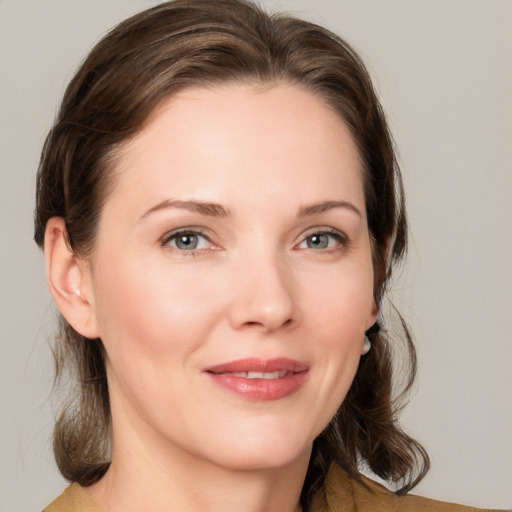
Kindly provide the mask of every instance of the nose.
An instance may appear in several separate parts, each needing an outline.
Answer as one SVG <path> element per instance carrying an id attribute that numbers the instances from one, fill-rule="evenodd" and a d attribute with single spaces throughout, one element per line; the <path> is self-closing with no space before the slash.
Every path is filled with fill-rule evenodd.
<path id="1" fill-rule="evenodd" d="M 250 264 L 246 261 L 236 274 L 234 285 L 235 292 L 230 311 L 230 318 L 232 326 L 236 329 L 249 328 L 259 330 L 266 333 L 277 331 L 281 328 L 289 327 L 298 321 L 298 312 L 294 282 L 290 267 L 283 261 L 278 261 L 278 257 L 272 258 L 264 258 L 252 259 Z"/>

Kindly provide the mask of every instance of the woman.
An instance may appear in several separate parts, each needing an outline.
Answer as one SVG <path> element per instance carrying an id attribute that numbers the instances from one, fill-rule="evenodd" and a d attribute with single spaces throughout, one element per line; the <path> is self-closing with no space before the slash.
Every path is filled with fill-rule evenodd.
<path id="1" fill-rule="evenodd" d="M 287 17 L 270 17 L 253 5 L 237 0 L 176 0 L 148 10 L 119 25 L 95 47 L 67 89 L 56 124 L 47 138 L 39 170 L 35 238 L 44 249 L 49 287 L 63 318 L 57 356 L 59 371 L 71 363 L 78 387 L 75 398 L 64 408 L 55 429 L 54 447 L 59 470 L 73 485 L 46 510 L 268 510 L 466 510 L 406 494 L 428 470 L 428 458 L 422 447 L 398 428 L 392 390 L 391 351 L 379 310 L 394 265 L 404 256 L 407 230 L 400 177 L 388 128 L 364 66 L 348 45 L 324 29 Z M 398 487 L 395 495 L 360 475 L 361 465 Z M 404 325 L 410 357 L 411 384 L 415 365 L 414 348 Z"/>

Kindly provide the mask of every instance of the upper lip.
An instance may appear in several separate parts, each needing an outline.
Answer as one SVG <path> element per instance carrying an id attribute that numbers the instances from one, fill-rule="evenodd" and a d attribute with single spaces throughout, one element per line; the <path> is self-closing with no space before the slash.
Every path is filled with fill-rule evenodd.
<path id="1" fill-rule="evenodd" d="M 250 372 L 263 372 L 261 373 L 281 371 L 297 373 L 306 371 L 310 368 L 306 364 L 287 358 L 262 359 L 258 358 L 246 358 L 219 364 L 204 369 L 205 372 L 218 374 L 227 373 Z"/>

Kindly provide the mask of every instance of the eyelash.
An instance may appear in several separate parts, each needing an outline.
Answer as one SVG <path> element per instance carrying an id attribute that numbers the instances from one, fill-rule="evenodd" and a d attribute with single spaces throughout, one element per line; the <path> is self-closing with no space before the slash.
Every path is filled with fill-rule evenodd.
<path id="1" fill-rule="evenodd" d="M 165 235 L 161 240 L 161 246 L 170 248 L 185 255 L 193 255 L 211 248 L 195 248 L 189 249 L 169 246 L 171 242 L 177 240 L 181 237 L 186 237 L 186 236 L 202 238 L 207 241 L 210 245 L 213 245 L 207 235 L 199 229 L 192 228 L 182 229 Z M 344 249 L 347 245 L 348 240 L 346 235 L 336 230 L 330 229 L 317 230 L 308 233 L 304 237 L 295 247 L 298 248 L 312 237 L 328 236 L 336 242 L 335 246 L 331 247 L 321 247 L 319 248 L 307 247 L 302 248 L 314 251 L 331 253 Z"/>
<path id="2" fill-rule="evenodd" d="M 211 245 L 209 246 L 213 245 L 208 237 L 200 230 L 193 228 L 187 229 L 181 229 L 177 231 L 164 235 L 161 241 L 161 246 L 169 246 L 174 250 L 184 254 L 188 254 L 192 255 L 196 254 L 201 251 L 209 249 L 199 249 L 195 248 L 189 249 L 181 249 L 178 247 L 174 247 L 170 246 L 171 242 L 177 240 L 181 237 L 186 237 L 186 236 L 202 238 L 207 241 Z"/>
<path id="3" fill-rule="evenodd" d="M 297 246 L 298 247 L 303 244 L 308 242 L 306 241 L 314 236 L 326 236 L 330 237 L 335 240 L 336 244 L 334 247 L 316 248 L 307 247 L 304 249 L 309 249 L 314 251 L 331 252 L 335 252 L 344 249 L 347 245 L 348 240 L 346 235 L 336 230 L 330 229 L 324 229 L 322 230 L 315 230 L 308 233 Z"/>

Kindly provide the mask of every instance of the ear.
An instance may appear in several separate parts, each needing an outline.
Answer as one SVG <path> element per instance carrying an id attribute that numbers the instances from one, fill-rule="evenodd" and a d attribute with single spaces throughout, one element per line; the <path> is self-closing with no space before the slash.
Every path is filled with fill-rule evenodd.
<path id="1" fill-rule="evenodd" d="M 97 338 L 98 334 L 93 305 L 93 292 L 89 265 L 84 260 L 77 257 L 69 246 L 64 219 L 59 217 L 52 217 L 47 223 L 45 231 L 44 252 L 47 281 L 53 299 L 64 318 L 80 334 L 88 338 Z"/>
<path id="2" fill-rule="evenodd" d="M 379 312 L 379 307 L 376 302 L 377 301 L 373 300 L 373 306 L 369 316 L 365 331 L 365 332 L 373 326 L 377 320 L 377 319 Z"/>

